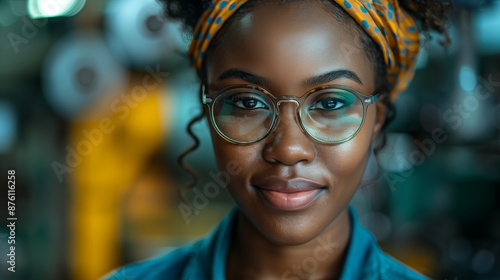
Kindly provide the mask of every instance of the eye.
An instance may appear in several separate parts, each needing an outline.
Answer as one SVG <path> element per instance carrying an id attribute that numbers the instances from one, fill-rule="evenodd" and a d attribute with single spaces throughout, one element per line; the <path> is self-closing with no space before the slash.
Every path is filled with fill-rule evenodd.
<path id="1" fill-rule="evenodd" d="M 337 110 L 342 108 L 346 106 L 346 102 L 342 99 L 337 97 L 327 96 L 323 96 L 323 97 L 316 101 L 312 104 L 310 109 L 314 110 L 315 109 L 329 111 Z"/>
<path id="2" fill-rule="evenodd" d="M 239 108 L 242 109 L 248 110 L 263 109 L 267 109 L 269 108 L 264 100 L 259 95 L 253 94 L 239 94 L 232 97 L 231 100 L 234 106 Z"/>

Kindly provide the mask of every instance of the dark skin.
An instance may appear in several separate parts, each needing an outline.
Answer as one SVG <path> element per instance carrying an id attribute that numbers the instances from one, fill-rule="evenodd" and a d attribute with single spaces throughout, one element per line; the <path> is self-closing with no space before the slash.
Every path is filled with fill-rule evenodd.
<path id="1" fill-rule="evenodd" d="M 237 226 L 231 242 L 226 269 L 227 279 L 280 279 L 284 276 L 297 279 L 336 279 L 340 276 L 348 245 L 351 229 L 347 206 L 358 187 L 367 162 L 371 142 L 376 138 L 384 123 L 385 109 L 380 101 L 368 107 L 366 118 L 362 129 L 356 137 L 345 143 L 334 145 L 323 144 L 315 141 L 302 132 L 296 121 L 296 104 L 284 102 L 280 107 L 280 123 L 271 134 L 259 142 L 248 145 L 238 145 L 230 143 L 222 138 L 211 127 L 211 133 L 218 166 L 222 171 L 230 161 L 236 161 L 242 172 L 231 176 L 228 190 L 239 207 Z M 336 22 L 323 3 L 309 2 L 284 5 L 274 4 L 256 7 L 242 19 L 234 22 L 224 30 L 223 39 L 207 58 L 207 88 L 210 93 L 234 84 L 252 84 L 264 87 L 276 96 L 287 95 L 301 96 L 310 89 L 324 85 L 340 85 L 350 87 L 367 96 L 375 93 L 375 64 L 364 55 L 354 55 L 348 58 L 341 50 L 341 43 L 359 47 L 357 35 L 343 23 Z M 292 211 L 281 211 L 268 206 L 256 192 L 255 183 L 271 175 L 286 179 L 305 178 L 321 184 L 324 188 L 315 201 L 305 207 Z M 314 253 L 318 251 L 320 240 L 336 243 L 335 249 L 322 252 L 320 260 Z M 301 266 L 307 257 L 315 259 L 317 266 L 313 271 L 308 272 Z M 324 74 L 338 70 L 348 70 L 357 75 L 334 77 L 330 75 L 327 80 Z M 224 74 L 233 68 L 248 74 L 235 76 Z M 307 83 L 322 75 L 324 79 L 316 79 L 316 84 Z"/>

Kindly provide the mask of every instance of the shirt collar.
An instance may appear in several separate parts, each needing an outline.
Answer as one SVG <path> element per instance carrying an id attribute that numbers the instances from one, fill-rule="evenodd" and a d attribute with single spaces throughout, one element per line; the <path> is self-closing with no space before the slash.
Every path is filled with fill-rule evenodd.
<path id="1" fill-rule="evenodd" d="M 225 280 L 225 267 L 233 230 L 237 219 L 237 215 L 238 207 L 235 206 L 223 219 L 216 228 L 203 239 L 193 245 L 193 252 L 183 273 L 181 280 L 189 280 L 194 279 L 205 280 Z"/>
<path id="2" fill-rule="evenodd" d="M 365 279 L 364 275 L 370 275 L 375 278 L 378 265 L 376 257 L 380 250 L 373 235 L 366 229 L 359 224 L 357 214 L 353 207 L 349 206 L 350 218 L 352 227 L 351 230 L 351 235 L 347 253 L 341 275 L 340 280 L 357 279 Z"/>

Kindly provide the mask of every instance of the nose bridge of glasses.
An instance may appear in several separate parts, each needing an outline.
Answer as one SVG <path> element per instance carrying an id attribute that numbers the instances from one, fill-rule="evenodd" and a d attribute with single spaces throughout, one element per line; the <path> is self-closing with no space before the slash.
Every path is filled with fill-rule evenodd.
<path id="1" fill-rule="evenodd" d="M 281 115 L 280 105 L 284 103 L 291 103 L 296 105 L 295 108 L 289 108 L 292 110 L 288 111 L 289 110 L 282 112 L 284 113 L 288 115 L 289 116 L 284 118 L 286 118 L 291 117 L 289 118 L 294 119 L 297 123 L 297 125 L 299 121 L 295 113 L 298 108 L 299 108 L 300 104 L 298 100 L 297 101 L 295 96 L 281 96 L 277 102 L 276 101 L 277 115 L 277 121 L 273 129 L 274 130 L 278 125 L 281 121 L 282 117 L 278 115 Z M 292 115 L 289 115 L 290 113 L 293 114 L 293 118 Z"/>
<path id="2" fill-rule="evenodd" d="M 283 103 L 295 103 L 297 109 L 300 105 L 298 101 L 297 101 L 295 96 L 281 96 L 277 102 L 276 101 L 276 106 L 279 112 L 280 108 L 280 105 Z"/>

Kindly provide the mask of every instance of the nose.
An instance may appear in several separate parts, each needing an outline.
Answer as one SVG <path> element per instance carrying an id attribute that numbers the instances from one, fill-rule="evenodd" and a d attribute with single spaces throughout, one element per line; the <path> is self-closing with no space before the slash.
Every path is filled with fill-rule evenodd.
<path id="1" fill-rule="evenodd" d="M 264 159 L 269 162 L 275 163 L 279 163 L 290 166 L 302 162 L 307 163 L 313 161 L 315 154 L 315 150 L 312 144 L 313 140 L 302 131 L 296 119 L 296 109 L 298 105 L 294 102 L 284 102 L 278 105 L 280 109 L 279 118 L 279 122 L 273 132 L 267 137 L 267 141 L 263 153 Z"/>

